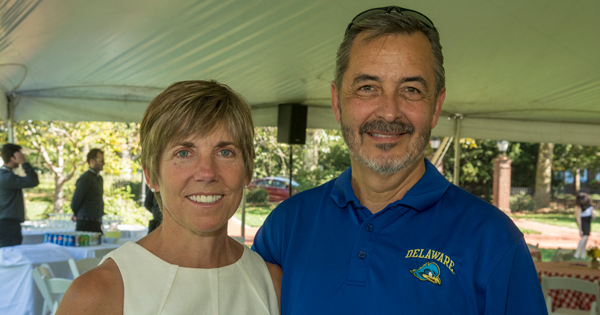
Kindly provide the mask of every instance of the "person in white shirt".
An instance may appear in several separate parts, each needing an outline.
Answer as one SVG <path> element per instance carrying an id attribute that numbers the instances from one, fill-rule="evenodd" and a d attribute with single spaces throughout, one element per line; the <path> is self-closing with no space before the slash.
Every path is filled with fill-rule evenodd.
<path id="1" fill-rule="evenodd" d="M 573 257 L 584 259 L 586 258 L 586 246 L 591 230 L 591 220 L 595 218 L 595 214 L 594 214 L 590 196 L 586 193 L 580 192 L 577 196 L 576 201 L 576 205 L 575 209 L 576 213 L 576 221 L 579 228 L 581 239 L 579 243 L 576 251 Z"/>

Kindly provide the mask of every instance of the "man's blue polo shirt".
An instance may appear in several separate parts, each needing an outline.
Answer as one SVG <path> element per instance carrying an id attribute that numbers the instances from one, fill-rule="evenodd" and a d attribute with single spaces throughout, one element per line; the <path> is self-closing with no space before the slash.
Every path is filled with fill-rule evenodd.
<path id="1" fill-rule="evenodd" d="M 497 208 L 449 183 L 427 160 L 426 173 L 402 198 L 375 214 L 363 207 L 355 196 L 350 183 L 351 168 L 330 182 L 287 199 L 271 213 L 256 236 L 253 247 L 266 261 L 280 265 L 283 269 L 282 298 L 282 315 L 329 314 L 547 314 L 546 308 L 535 268 L 522 234 L 509 218 Z"/>

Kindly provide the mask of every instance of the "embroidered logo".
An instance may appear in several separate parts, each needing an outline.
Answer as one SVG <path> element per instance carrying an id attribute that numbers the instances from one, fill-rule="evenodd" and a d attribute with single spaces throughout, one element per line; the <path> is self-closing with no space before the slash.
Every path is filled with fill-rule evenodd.
<path id="1" fill-rule="evenodd" d="M 411 273 L 418 279 L 422 281 L 428 281 L 437 285 L 441 285 L 440 270 L 439 266 L 433 262 L 428 262 L 424 264 L 424 265 L 417 269 L 410 270 Z"/>
<path id="2" fill-rule="evenodd" d="M 440 251 L 436 251 L 431 249 L 427 250 L 421 249 L 411 249 L 413 250 L 408 250 L 407 254 L 404 258 L 416 258 L 436 260 L 442 265 L 446 266 L 451 273 L 455 274 L 453 268 L 455 265 L 454 261 L 448 256 Z"/>

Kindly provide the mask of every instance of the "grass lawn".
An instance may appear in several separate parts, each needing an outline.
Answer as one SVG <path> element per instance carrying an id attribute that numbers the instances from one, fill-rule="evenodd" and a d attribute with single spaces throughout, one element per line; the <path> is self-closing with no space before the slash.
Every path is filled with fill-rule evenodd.
<path id="1" fill-rule="evenodd" d="M 258 227 L 262 226 L 266 218 L 276 206 L 278 204 L 271 204 L 264 206 L 256 206 L 246 205 L 246 224 L 253 227 Z M 235 213 L 235 217 L 241 220 L 241 208 Z"/>
<path id="2" fill-rule="evenodd" d="M 518 219 L 522 219 L 546 224 L 567 227 L 576 229 L 578 228 L 575 219 L 575 215 L 573 209 L 562 211 L 555 211 L 543 213 L 537 212 L 524 212 L 512 213 L 510 217 Z M 595 219 L 597 220 L 592 221 L 592 231 L 600 231 L 600 219 Z M 595 214 L 598 216 L 598 213 Z"/>
<path id="3" fill-rule="evenodd" d="M 510 217 L 520 219 L 537 222 L 545 224 L 567 227 L 577 229 L 577 225 L 575 221 L 575 215 L 573 207 L 566 209 L 557 209 L 533 212 L 518 212 L 510 214 Z M 552 249 L 540 248 L 542 257 L 542 261 L 550 261 L 556 249 Z M 592 231 L 600 231 L 600 219 L 599 214 L 596 210 L 595 212 L 598 219 L 592 221 Z M 540 234 L 539 232 L 526 229 L 521 229 L 521 232 L 525 234 Z"/>
<path id="4" fill-rule="evenodd" d="M 550 261 L 556 250 L 556 249 L 551 248 L 551 249 L 540 248 L 540 251 L 542 256 L 542 260 L 543 262 L 547 262 Z"/>
<path id="5" fill-rule="evenodd" d="M 26 201 L 26 211 L 27 219 L 30 220 L 41 220 L 42 218 L 42 214 L 47 207 L 51 205 L 51 203 L 50 202 L 42 201 Z"/>
<path id="6" fill-rule="evenodd" d="M 533 230 L 527 229 L 520 229 L 520 231 L 524 234 L 541 234 L 541 232 Z"/>

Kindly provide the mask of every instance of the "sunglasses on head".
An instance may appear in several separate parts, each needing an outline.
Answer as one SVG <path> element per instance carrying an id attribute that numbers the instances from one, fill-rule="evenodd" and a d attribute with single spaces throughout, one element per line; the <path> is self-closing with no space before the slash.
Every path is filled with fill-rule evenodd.
<path id="1" fill-rule="evenodd" d="M 411 17 L 421 22 L 430 28 L 435 29 L 434 25 L 432 21 L 424 15 L 416 11 L 395 6 L 390 6 L 386 7 L 375 8 L 364 11 L 353 18 L 353 19 L 346 29 L 345 35 L 347 35 L 351 29 L 354 24 L 372 17 L 377 15 L 390 14 L 392 11 L 405 16 Z"/>

